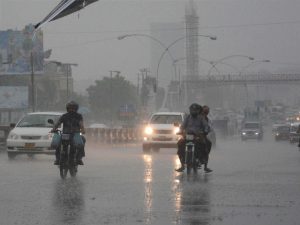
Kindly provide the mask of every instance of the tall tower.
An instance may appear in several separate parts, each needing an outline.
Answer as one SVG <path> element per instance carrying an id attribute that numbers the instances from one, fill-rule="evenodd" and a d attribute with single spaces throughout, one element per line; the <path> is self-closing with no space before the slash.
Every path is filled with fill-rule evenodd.
<path id="1" fill-rule="evenodd" d="M 198 68 L 199 64 L 198 51 L 198 40 L 199 18 L 195 9 L 196 8 L 193 0 L 190 0 L 186 7 L 185 17 L 186 27 L 186 63 L 187 67 L 186 68 L 186 72 L 187 80 L 194 80 L 198 78 L 199 76 Z"/>

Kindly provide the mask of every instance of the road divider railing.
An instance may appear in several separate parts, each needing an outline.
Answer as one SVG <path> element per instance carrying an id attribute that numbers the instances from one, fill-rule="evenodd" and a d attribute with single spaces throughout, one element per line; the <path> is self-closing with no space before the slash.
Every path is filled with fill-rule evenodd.
<path id="1" fill-rule="evenodd" d="M 85 135 L 87 139 L 87 141 L 92 141 L 102 143 L 108 143 L 106 144 L 113 143 L 131 143 L 138 142 L 142 141 L 142 133 L 140 129 L 136 128 L 117 128 L 113 129 L 107 128 L 86 128 L 86 133 Z"/>

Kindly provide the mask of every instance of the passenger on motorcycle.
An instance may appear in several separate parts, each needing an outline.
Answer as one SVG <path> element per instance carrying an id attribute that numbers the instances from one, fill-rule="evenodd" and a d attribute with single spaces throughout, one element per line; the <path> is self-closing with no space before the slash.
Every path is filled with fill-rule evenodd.
<path id="1" fill-rule="evenodd" d="M 207 136 L 205 136 L 206 148 L 204 159 L 204 171 L 208 173 L 213 171 L 211 169 L 207 167 L 208 162 L 209 158 L 210 150 L 211 152 L 212 143 Z M 202 114 L 207 123 L 209 130 L 208 128 L 208 133 L 211 132 L 212 132 L 212 123 L 208 116 L 209 112 L 209 107 L 205 105 L 206 106 L 203 106 Z"/>
<path id="2" fill-rule="evenodd" d="M 72 134 L 81 132 L 83 135 L 85 132 L 84 124 L 83 122 L 83 118 L 81 114 L 77 113 L 79 106 L 76 102 L 72 101 L 71 101 L 66 104 L 66 107 L 67 113 L 63 114 L 56 123 L 51 131 L 51 132 L 55 132 L 60 125 L 63 124 L 63 133 Z M 83 165 L 82 157 L 84 157 L 85 156 L 84 147 L 80 149 L 78 149 L 79 151 L 77 155 L 77 164 L 82 165 Z M 60 148 L 57 148 L 55 153 L 56 159 L 54 163 L 54 165 L 59 165 L 60 155 Z M 82 136 L 84 144 L 85 144 L 85 138 Z"/>
<path id="3" fill-rule="evenodd" d="M 190 113 L 185 119 L 180 128 L 180 133 L 188 134 L 192 134 L 196 136 L 197 137 L 195 141 L 195 153 L 197 158 L 199 159 L 203 156 L 203 151 L 205 151 L 205 135 L 207 135 L 209 128 L 206 121 L 202 115 L 201 114 L 202 108 L 199 104 L 193 103 L 189 108 Z M 178 145 L 178 149 L 177 154 L 181 163 L 181 167 L 175 170 L 178 172 L 183 172 L 185 168 L 185 148 L 186 140 L 182 139 L 180 139 L 177 144 Z"/>

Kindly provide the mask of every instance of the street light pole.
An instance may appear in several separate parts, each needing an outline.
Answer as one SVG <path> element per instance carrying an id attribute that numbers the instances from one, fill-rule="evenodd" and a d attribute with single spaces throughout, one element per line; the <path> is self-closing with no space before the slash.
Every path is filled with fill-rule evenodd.
<path id="1" fill-rule="evenodd" d="M 215 68 L 216 65 L 220 63 L 223 63 L 224 65 L 223 61 L 228 59 L 230 58 L 241 57 L 246 58 L 252 61 L 254 60 L 254 58 L 249 56 L 237 54 L 238 55 L 230 55 L 222 58 L 215 61 L 212 61 L 211 64 L 212 65 L 208 72 L 208 76 L 210 76 L 211 72 L 212 69 Z"/>
<path id="2" fill-rule="evenodd" d="M 67 85 L 66 83 L 67 93 L 67 101 L 71 100 L 70 99 L 70 97 L 69 88 L 70 90 L 69 85 L 69 78 L 71 74 L 71 66 L 78 66 L 78 64 L 76 63 L 64 63 L 63 65 L 67 66 L 66 67 L 66 81 Z M 72 92 L 71 95 L 72 97 Z"/>
<path id="3" fill-rule="evenodd" d="M 168 52 L 170 48 L 178 42 L 182 40 L 187 38 L 187 36 L 186 36 L 179 38 L 174 41 L 169 45 L 166 47 L 164 51 L 161 55 L 158 62 L 156 73 L 156 84 L 158 88 L 158 82 L 159 70 L 160 64 L 163 58 L 166 53 L 167 52 Z M 216 36 L 204 35 L 192 35 L 188 37 L 199 37 L 197 36 L 209 38 L 211 40 L 217 40 L 217 37 Z"/>
<path id="4" fill-rule="evenodd" d="M 34 74 L 34 65 L 33 58 L 33 54 L 32 50 L 30 54 L 31 70 L 31 97 L 32 101 L 31 104 L 32 108 L 32 112 L 35 112 L 35 89 Z"/>
<path id="5" fill-rule="evenodd" d="M 168 52 L 170 48 L 178 42 L 182 40 L 187 38 L 187 36 L 186 36 L 179 38 L 174 41 L 170 44 L 169 44 L 161 55 L 158 62 L 156 73 L 156 85 L 158 89 L 158 84 L 159 70 L 160 64 L 163 58 L 166 53 L 167 52 Z M 197 36 L 209 38 L 211 40 L 217 40 L 217 37 L 215 36 L 206 35 L 202 35 L 198 34 L 200 35 L 192 35 L 188 37 L 199 37 Z M 167 93 L 165 93 L 164 99 L 162 107 L 165 107 L 167 95 Z"/>
<path id="6" fill-rule="evenodd" d="M 257 60 L 255 61 L 254 61 L 250 63 L 241 69 L 239 73 L 239 76 L 241 76 L 244 71 L 250 67 L 256 65 L 254 64 L 263 63 L 267 63 L 272 61 L 268 60 Z M 249 106 L 249 95 L 248 91 L 249 93 L 247 82 L 245 78 L 245 85 L 244 83 L 246 94 L 246 105 L 248 109 Z"/>
<path id="7" fill-rule="evenodd" d="M 116 73 L 118 75 L 122 72 L 118 71 L 110 71 L 110 127 L 112 130 L 113 120 L 113 82 L 112 84 L 113 80 L 113 73 Z"/>

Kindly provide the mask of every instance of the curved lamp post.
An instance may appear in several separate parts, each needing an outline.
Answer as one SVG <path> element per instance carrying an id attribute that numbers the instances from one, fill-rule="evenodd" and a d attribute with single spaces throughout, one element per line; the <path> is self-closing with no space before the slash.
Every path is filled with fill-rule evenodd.
<path id="1" fill-rule="evenodd" d="M 158 88 L 158 80 L 159 70 L 160 64 L 163 58 L 166 53 L 167 52 L 168 52 L 170 48 L 178 42 L 182 40 L 187 38 L 188 36 L 184 36 L 184 37 L 179 38 L 174 41 L 169 45 L 166 47 L 164 51 L 161 55 L 159 59 L 157 68 L 156 73 L 156 85 Z M 204 35 L 193 35 L 189 36 L 190 37 L 199 37 L 197 36 L 209 38 L 211 40 L 217 40 L 217 37 L 216 36 Z"/>
<path id="2" fill-rule="evenodd" d="M 268 60 L 257 60 L 255 61 L 254 61 L 250 63 L 241 69 L 239 73 L 239 76 L 241 76 L 244 71 L 250 67 L 256 65 L 254 64 L 263 63 L 267 63 L 272 61 Z M 245 84 L 246 96 L 246 105 L 248 109 L 249 98 L 249 94 L 248 89 L 247 82 L 245 79 L 245 83 L 244 86 Z"/>
<path id="3" fill-rule="evenodd" d="M 211 73 L 211 71 L 217 64 L 221 63 L 224 64 L 223 61 L 224 61 L 231 58 L 242 57 L 248 59 L 252 61 L 254 60 L 254 58 L 249 56 L 237 54 L 235 55 L 230 55 L 217 60 L 212 62 L 211 65 L 212 65 L 208 72 L 208 77 Z"/>
<path id="4" fill-rule="evenodd" d="M 118 40 L 122 40 L 126 38 L 139 36 L 146 37 L 147 37 L 158 43 L 159 43 L 159 44 L 164 50 L 168 47 L 165 44 L 158 39 L 150 35 L 137 33 L 133 33 L 135 34 L 128 34 L 122 35 L 117 38 Z M 168 53 L 169 55 L 172 60 L 173 62 L 174 60 L 174 58 L 170 52 L 169 50 Z"/>

